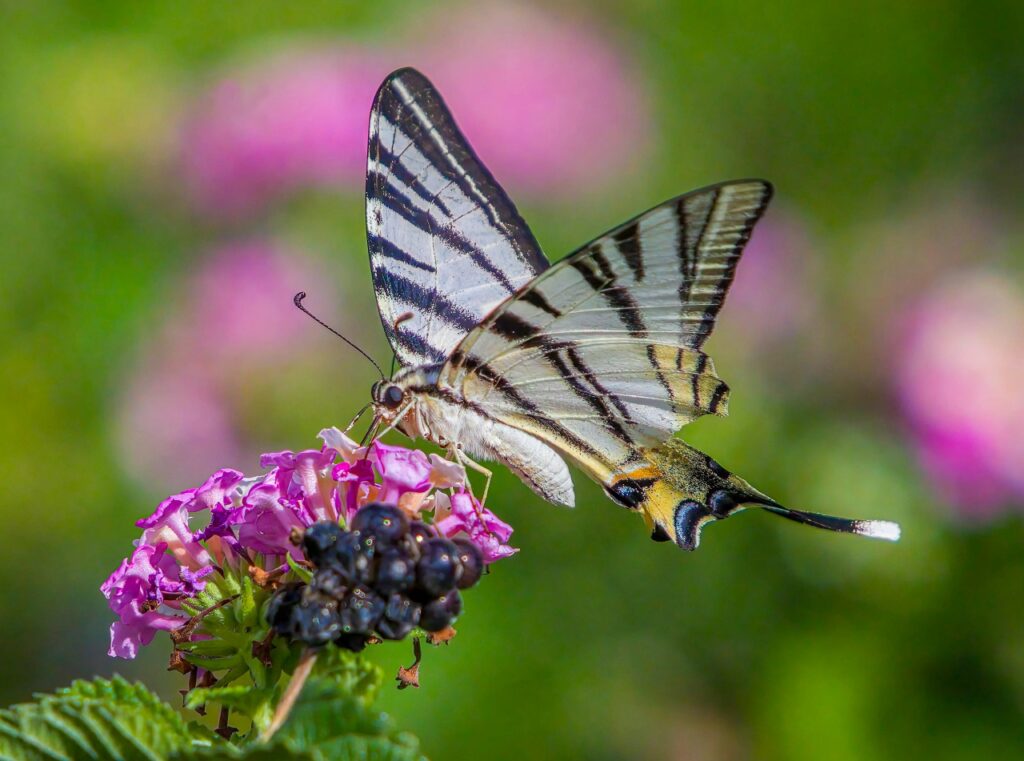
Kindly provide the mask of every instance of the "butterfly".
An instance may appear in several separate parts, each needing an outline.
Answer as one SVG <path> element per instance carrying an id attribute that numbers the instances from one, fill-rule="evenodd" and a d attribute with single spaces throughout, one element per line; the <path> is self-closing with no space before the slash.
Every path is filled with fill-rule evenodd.
<path id="1" fill-rule="evenodd" d="M 616 227 L 551 265 L 510 199 L 474 153 L 436 89 L 420 72 L 406 67 L 388 76 L 376 94 L 370 117 L 366 191 L 367 237 L 372 277 L 382 324 L 400 367 L 391 378 L 377 382 L 371 392 L 376 424 L 436 443 L 458 461 L 491 478 L 475 458 L 503 463 L 544 500 L 569 507 L 576 502 L 569 462 L 603 487 L 612 501 L 643 516 L 653 539 L 695 549 L 704 523 L 754 505 L 802 523 L 841 532 L 896 540 L 900 528 L 886 521 L 848 520 L 785 508 L 672 435 L 702 414 L 725 416 L 730 392 L 702 347 L 713 328 L 743 248 L 772 197 L 772 185 L 757 179 L 725 182 L 675 197 Z"/>

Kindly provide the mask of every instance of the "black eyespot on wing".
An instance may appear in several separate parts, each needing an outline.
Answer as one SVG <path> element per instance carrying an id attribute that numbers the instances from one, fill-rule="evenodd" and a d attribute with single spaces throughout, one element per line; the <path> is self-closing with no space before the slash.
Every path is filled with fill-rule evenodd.
<path id="1" fill-rule="evenodd" d="M 712 493 L 708 501 L 708 507 L 712 515 L 719 519 L 724 518 L 731 514 L 739 505 L 735 497 L 724 489 L 719 489 Z"/>
<path id="2" fill-rule="evenodd" d="M 629 509 L 637 509 L 645 498 L 648 489 L 655 483 L 656 479 L 622 479 L 604 489 L 610 498 L 618 504 Z"/>

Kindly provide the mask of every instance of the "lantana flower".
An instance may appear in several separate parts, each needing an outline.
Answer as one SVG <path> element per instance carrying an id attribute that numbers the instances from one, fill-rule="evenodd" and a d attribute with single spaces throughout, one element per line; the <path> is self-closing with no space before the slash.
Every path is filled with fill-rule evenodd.
<path id="1" fill-rule="evenodd" d="M 468 492 L 460 491 L 450 497 L 450 513 L 435 524 L 442 534 L 452 537 L 463 533 L 479 546 L 487 563 L 511 556 L 518 551 L 507 544 L 513 530 L 511 526 L 498 518 L 492 511 L 479 505 Z"/>
<path id="2" fill-rule="evenodd" d="M 213 671 L 219 666 L 238 676 L 218 637 L 230 628 L 232 642 L 237 642 L 237 618 L 213 615 L 221 606 L 265 604 L 271 592 L 310 564 L 296 538 L 312 524 L 337 523 L 349 527 L 363 507 L 381 502 L 397 506 L 411 518 L 434 523 L 434 532 L 443 537 L 461 536 L 476 545 L 487 564 L 516 553 L 508 543 L 513 529 L 466 492 L 466 474 L 462 466 L 416 450 L 374 442 L 364 449 L 335 427 L 321 431 L 322 448 L 268 453 L 259 459 L 266 472 L 250 478 L 233 469 L 220 469 L 201 485 L 165 498 L 151 515 L 137 522 L 142 532 L 131 554 L 100 588 L 117 619 L 111 626 L 110 656 L 132 658 L 161 631 L 172 631 L 179 667 Z M 256 615 L 254 630 L 270 637 L 263 619 Z M 251 663 L 251 654 L 238 652 L 239 662 Z M 250 649 L 261 643 L 253 639 Z"/>

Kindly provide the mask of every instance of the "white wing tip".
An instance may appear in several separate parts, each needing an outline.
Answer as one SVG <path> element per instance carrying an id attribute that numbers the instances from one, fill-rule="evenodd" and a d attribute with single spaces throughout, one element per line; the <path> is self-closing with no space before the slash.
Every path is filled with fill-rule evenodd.
<path id="1" fill-rule="evenodd" d="M 859 535 L 894 542 L 899 540 L 901 536 L 901 528 L 899 524 L 891 521 L 875 520 L 860 520 L 855 523 L 854 532 Z"/>

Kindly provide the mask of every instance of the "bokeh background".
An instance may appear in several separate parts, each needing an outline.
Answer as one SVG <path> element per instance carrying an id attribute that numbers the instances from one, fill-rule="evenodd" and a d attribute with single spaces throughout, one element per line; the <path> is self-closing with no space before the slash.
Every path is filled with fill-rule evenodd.
<path id="1" fill-rule="evenodd" d="M 1024 756 L 1024 278 L 1024 47 L 1021 3 L 805 3 L 786 8 L 749 0 L 674 4 L 645 0 L 575 4 L 351 2 L 108 2 L 4 3 L 0 37 L 0 457 L 4 551 L 0 556 L 0 702 L 20 700 L 83 675 L 120 673 L 144 679 L 172 701 L 180 684 L 164 671 L 167 649 L 160 639 L 133 663 L 106 657 L 110 614 L 96 588 L 129 549 L 136 520 L 168 493 L 199 483 L 219 465 L 253 472 L 259 451 L 310 447 L 320 427 L 344 423 L 367 398 L 373 368 L 291 307 L 291 293 L 307 289 L 309 305 L 384 362 L 389 357 L 373 302 L 365 247 L 362 191 L 367 113 L 375 87 L 392 68 L 414 64 L 436 81 L 480 155 L 508 189 L 552 259 L 667 196 L 727 178 L 762 175 L 776 183 L 777 197 L 749 247 L 710 348 L 733 393 L 730 418 L 699 421 L 686 437 L 784 503 L 810 510 L 901 520 L 905 537 L 897 546 L 828 535 L 753 512 L 709 528 L 696 555 L 650 543 L 641 524 L 579 477 L 576 511 L 547 507 L 506 473 L 498 474 L 491 498 L 523 550 L 473 592 L 454 643 L 426 653 L 422 690 L 386 693 L 382 705 L 437 758 L 745 759 L 1018 758 Z M 410 660 L 407 645 L 388 645 L 373 655 L 390 670 Z"/>

